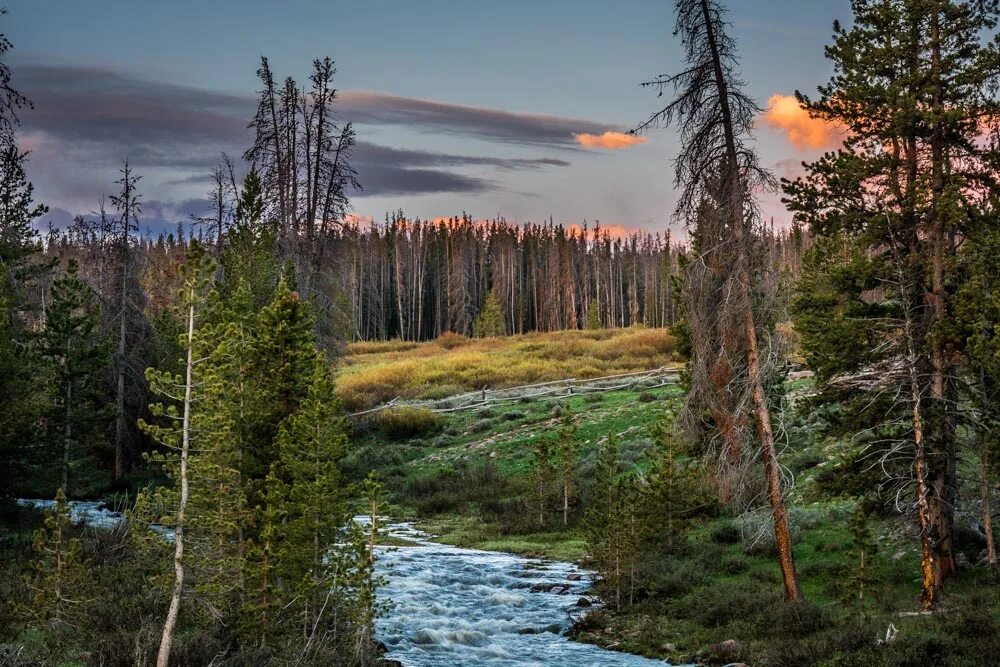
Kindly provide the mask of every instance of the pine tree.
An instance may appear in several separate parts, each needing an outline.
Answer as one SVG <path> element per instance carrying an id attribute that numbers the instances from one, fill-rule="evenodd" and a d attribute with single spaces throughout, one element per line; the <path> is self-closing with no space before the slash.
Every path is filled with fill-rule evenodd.
<path id="1" fill-rule="evenodd" d="M 493 292 L 489 292 L 486 298 L 482 309 L 473 323 L 473 336 L 477 338 L 496 337 L 501 337 L 506 335 L 506 326 L 503 313 L 499 302 Z"/>
<path id="2" fill-rule="evenodd" d="M 551 492 L 551 486 L 555 473 L 555 464 L 552 439 L 543 434 L 535 438 L 532 451 L 532 483 L 534 492 L 538 526 L 543 528 L 546 524 L 547 507 Z"/>
<path id="3" fill-rule="evenodd" d="M 292 584 L 291 594 L 301 610 L 307 637 L 319 631 L 321 622 L 329 626 L 329 618 L 321 618 L 324 611 L 333 616 L 335 606 L 342 604 L 342 599 L 329 600 L 329 594 L 338 595 L 336 575 L 345 568 L 343 554 L 338 553 L 338 537 L 348 520 L 345 504 L 345 490 L 341 482 L 338 463 L 346 453 L 347 427 L 334 394 L 333 381 L 325 358 L 317 354 L 306 397 L 299 409 L 282 424 L 276 442 L 279 452 L 278 466 L 282 477 L 288 481 L 287 498 L 284 510 L 283 540 L 287 554 L 280 569 Z"/>
<path id="4" fill-rule="evenodd" d="M 956 570 L 951 538 L 957 489 L 957 429 L 958 367 L 962 342 L 954 325 L 957 252 L 988 200 L 981 185 L 994 181 L 996 145 L 979 140 L 982 127 L 996 125 L 1000 109 L 990 92 L 1000 79 L 1000 45 L 988 38 L 997 25 L 997 3 L 950 0 L 894 3 L 859 0 L 851 4 L 854 14 L 850 29 L 835 23 L 832 43 L 826 50 L 836 73 L 815 99 L 798 95 L 812 117 L 841 126 L 845 132 L 843 147 L 807 165 L 807 176 L 784 184 L 788 207 L 818 235 L 840 238 L 865 250 L 873 269 L 867 276 L 874 298 L 893 316 L 896 326 L 880 326 L 877 310 L 865 315 L 872 337 L 850 370 L 855 375 L 873 371 L 883 380 L 909 385 L 905 405 L 879 405 L 888 409 L 877 421 L 891 423 L 897 411 L 908 414 L 911 436 L 905 444 L 912 461 L 911 488 L 916 500 L 922 556 L 923 604 L 929 610 L 940 602 L 944 581 Z"/>
<path id="5" fill-rule="evenodd" d="M 717 460 L 738 475 L 756 458 L 763 466 L 786 599 L 795 602 L 802 599 L 793 553 L 783 481 L 775 441 L 770 387 L 779 386 L 781 351 L 774 329 L 780 308 L 773 268 L 768 256 L 755 193 L 773 187 L 774 177 L 762 166 L 751 142 L 760 107 L 744 91 L 735 44 L 722 4 L 716 0 L 677 0 L 675 35 L 681 35 L 685 53 L 685 69 L 677 75 L 660 77 L 645 85 L 677 92 L 673 100 L 639 127 L 640 131 L 664 122 L 677 125 L 681 133 L 681 150 L 676 160 L 675 181 L 681 192 L 674 216 L 693 226 L 695 261 L 689 262 L 683 284 L 685 317 L 691 340 L 690 384 L 685 418 L 694 436 L 703 431 L 706 412 L 715 423 L 707 425 L 719 436 L 707 442 L 719 442 Z"/>
<path id="6" fill-rule="evenodd" d="M 616 542 L 616 514 L 619 503 L 618 491 L 619 461 L 618 441 L 614 433 L 609 432 L 599 451 L 595 467 L 593 484 L 584 519 L 589 551 L 601 579 L 613 590 L 618 591 L 617 565 L 618 548 Z M 620 600 L 620 595 L 616 594 L 616 600 Z"/>
<path id="7" fill-rule="evenodd" d="M 223 294 L 227 296 L 241 283 L 245 284 L 251 293 L 255 307 L 260 308 L 267 304 L 273 294 L 279 275 L 279 262 L 277 253 L 275 229 L 263 219 L 264 205 L 260 179 L 255 169 L 251 169 L 246 176 L 236 202 L 232 225 L 227 230 L 227 241 L 221 257 L 227 281 L 222 287 Z"/>
<path id="8" fill-rule="evenodd" d="M 565 404 L 560 419 L 560 426 L 556 434 L 556 453 L 558 464 L 558 470 L 562 499 L 562 522 L 564 527 L 568 525 L 570 498 L 573 489 L 579 446 L 576 436 L 577 427 L 575 417 L 569 405 Z"/>
<path id="9" fill-rule="evenodd" d="M 231 526 L 233 494 L 240 491 L 235 485 L 236 473 L 224 452 L 230 428 L 226 412 L 217 406 L 225 386 L 218 379 L 215 328 L 204 322 L 215 265 L 198 243 L 194 242 L 182 272 L 182 289 L 178 306 L 183 312 L 186 325 L 182 347 L 185 357 L 183 377 L 149 368 L 147 378 L 153 391 L 170 401 L 151 406 L 151 413 L 158 423 L 139 422 L 140 428 L 165 447 L 166 453 L 151 457 L 153 461 L 160 464 L 178 487 L 157 489 L 158 504 L 171 512 L 162 522 L 174 530 L 173 583 L 157 659 L 157 667 L 167 667 L 186 585 L 185 576 L 191 573 L 190 562 L 210 563 L 209 572 L 229 572 L 232 568 L 226 547 Z M 220 593 L 210 573 L 193 582 L 206 594 Z"/>
<path id="10" fill-rule="evenodd" d="M 67 273 L 54 282 L 44 329 L 39 338 L 38 352 L 51 370 L 53 411 L 48 423 L 61 460 L 59 484 L 64 493 L 70 493 L 70 471 L 75 461 L 98 452 L 107 424 L 108 411 L 104 407 L 101 385 L 102 376 L 110 363 L 110 348 L 100 333 L 100 318 L 97 301 L 92 289 L 79 278 L 76 260 L 70 260 Z"/>
<path id="11" fill-rule="evenodd" d="M 71 537 L 72 523 L 70 511 L 65 495 L 60 488 L 56 493 L 54 506 L 45 512 L 44 527 L 35 531 L 32 546 L 35 558 L 32 562 L 32 574 L 25 580 L 31 593 L 31 599 L 25 610 L 35 622 L 40 624 L 53 620 L 73 625 L 82 608 L 89 583 L 88 566 L 82 554 L 82 547 L 79 538 Z"/>

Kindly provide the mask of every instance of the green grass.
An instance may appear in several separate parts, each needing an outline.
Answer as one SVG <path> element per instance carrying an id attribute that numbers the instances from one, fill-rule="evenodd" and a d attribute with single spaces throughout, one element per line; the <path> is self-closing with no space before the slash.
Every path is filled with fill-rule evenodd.
<path id="1" fill-rule="evenodd" d="M 600 612 L 577 634 L 580 639 L 657 658 L 723 665 L 710 647 L 726 639 L 740 640 L 744 649 L 737 659 L 756 665 L 894 665 L 927 664 L 975 665 L 1000 650 L 992 636 L 998 617 L 996 589 L 985 568 L 963 568 L 947 589 L 949 612 L 932 618 L 898 615 L 918 611 L 920 590 L 918 542 L 909 519 L 891 516 L 873 519 L 879 549 L 873 558 L 879 580 L 868 592 L 867 622 L 842 606 L 843 587 L 839 584 L 854 566 L 848 522 L 855 500 L 834 495 L 819 481 L 833 469 L 848 443 L 818 436 L 815 415 L 788 413 L 783 463 L 796 475 L 789 497 L 796 562 L 807 604 L 793 609 L 782 601 L 780 572 L 771 547 L 754 547 L 745 539 L 727 539 L 727 528 L 740 520 L 724 516 L 694 524 L 683 544 L 648 556 L 642 565 L 648 589 L 638 591 L 635 604 L 619 612 Z M 613 391 L 596 397 L 575 396 L 564 401 L 533 401 L 447 414 L 436 433 L 394 440 L 374 426 L 361 424 L 345 468 L 356 479 L 375 468 L 385 482 L 397 514 L 418 518 L 418 525 L 444 543 L 570 561 L 584 559 L 588 546 L 578 523 L 581 508 L 574 504 L 572 525 L 563 531 L 553 510 L 546 530 L 538 530 L 531 507 L 530 462 L 534 442 L 558 429 L 558 412 L 567 404 L 577 416 L 580 447 L 578 491 L 586 493 L 587 475 L 601 440 L 611 431 L 618 435 L 624 467 L 646 468 L 645 453 L 651 443 L 648 429 L 681 394 L 677 386 L 645 391 Z M 891 622 L 901 631 L 897 644 L 873 653 L 874 641 Z M 791 396 L 809 392 L 813 381 L 799 378 L 786 386 Z"/>

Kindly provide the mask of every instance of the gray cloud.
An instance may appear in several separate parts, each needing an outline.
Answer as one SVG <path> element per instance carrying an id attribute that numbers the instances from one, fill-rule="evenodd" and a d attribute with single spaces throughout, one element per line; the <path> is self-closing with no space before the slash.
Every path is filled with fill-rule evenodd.
<path id="1" fill-rule="evenodd" d="M 368 91 L 345 91 L 340 96 L 341 117 L 360 124 L 381 125 L 403 125 L 424 131 L 448 134 L 468 135 L 495 142 L 546 146 L 570 149 L 577 147 L 573 133 L 600 133 L 622 129 L 605 123 L 549 115 L 511 112 L 501 110 L 409 98 Z"/>
<path id="2" fill-rule="evenodd" d="M 50 202 L 71 210 L 113 188 L 118 166 L 126 156 L 139 172 L 147 175 L 144 185 L 162 199 L 175 198 L 177 203 L 160 205 L 151 216 L 160 225 L 186 217 L 202 182 L 208 187 L 207 176 L 222 152 L 238 157 L 253 138 L 246 124 L 254 111 L 254 95 L 231 94 L 139 78 L 119 71 L 94 67 L 19 63 L 15 68 L 16 84 L 33 100 L 35 108 L 22 114 L 24 146 L 32 151 L 29 172 Z M 572 150 L 574 132 L 603 132 L 609 126 L 588 121 L 433 102 L 377 93 L 349 91 L 342 93 L 338 114 L 341 119 L 363 126 L 396 125 L 419 131 L 467 136 L 502 143 Z M 490 168 L 503 171 L 566 167 L 569 162 L 552 157 L 518 158 L 450 154 L 390 147 L 359 141 L 353 161 L 366 196 L 391 194 L 470 193 L 501 189 L 502 183 L 463 170 Z"/>

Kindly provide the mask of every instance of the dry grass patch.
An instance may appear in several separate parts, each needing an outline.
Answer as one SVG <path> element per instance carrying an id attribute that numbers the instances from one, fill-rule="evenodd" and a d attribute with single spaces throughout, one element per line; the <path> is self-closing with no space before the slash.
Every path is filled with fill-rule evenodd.
<path id="1" fill-rule="evenodd" d="M 666 329 L 631 328 L 525 334 L 505 338 L 473 339 L 449 333 L 435 340 L 422 343 L 395 341 L 354 343 L 349 346 L 337 379 L 337 394 L 350 410 L 366 409 L 395 398 L 434 398 L 485 388 L 498 389 L 526 384 L 571 378 L 582 379 L 653 369 L 676 362 L 676 340 Z"/>

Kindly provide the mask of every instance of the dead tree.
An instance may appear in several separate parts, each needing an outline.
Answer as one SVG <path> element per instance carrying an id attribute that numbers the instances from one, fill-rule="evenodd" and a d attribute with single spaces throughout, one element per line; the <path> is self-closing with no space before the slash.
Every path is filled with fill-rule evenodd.
<path id="1" fill-rule="evenodd" d="M 728 456 L 744 460 L 754 448 L 762 462 L 786 597 L 793 602 L 802 598 L 793 556 L 789 526 L 767 388 L 782 363 L 782 355 L 774 335 L 774 280 L 759 228 L 759 213 L 753 192 L 774 186 L 773 177 L 760 166 L 756 153 L 748 143 L 759 106 L 742 91 L 734 40 L 727 33 L 723 7 L 714 0 L 677 0 L 675 34 L 681 35 L 687 69 L 675 75 L 659 77 L 645 85 L 676 92 L 675 98 L 636 129 L 642 131 L 662 123 L 679 126 L 683 147 L 675 161 L 676 183 L 682 194 L 674 216 L 692 225 L 700 247 L 685 282 L 686 303 L 718 303 L 713 313 L 690 320 L 692 340 L 697 341 L 692 354 L 692 394 L 686 408 L 689 418 L 707 408 L 726 419 Z M 742 447 L 743 441 L 755 440 L 756 448 Z"/>

